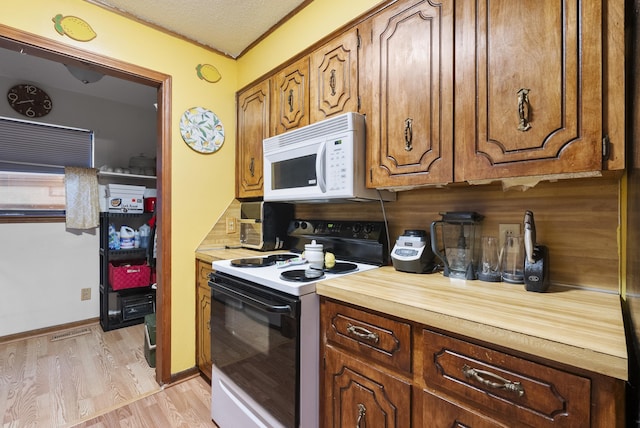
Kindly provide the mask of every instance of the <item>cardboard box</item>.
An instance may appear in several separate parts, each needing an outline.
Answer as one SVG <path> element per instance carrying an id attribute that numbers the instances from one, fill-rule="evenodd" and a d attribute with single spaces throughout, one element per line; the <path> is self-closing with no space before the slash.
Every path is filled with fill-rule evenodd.
<path id="1" fill-rule="evenodd" d="M 121 195 L 119 196 L 112 196 L 108 198 L 108 208 L 109 212 L 132 213 L 144 213 L 144 205 L 142 196 L 138 197 L 125 195 Z"/>
<path id="2" fill-rule="evenodd" d="M 146 190 L 146 186 L 125 185 L 117 184 L 108 184 L 108 196 L 113 197 L 125 195 L 128 196 L 138 197 L 142 199 Z"/>

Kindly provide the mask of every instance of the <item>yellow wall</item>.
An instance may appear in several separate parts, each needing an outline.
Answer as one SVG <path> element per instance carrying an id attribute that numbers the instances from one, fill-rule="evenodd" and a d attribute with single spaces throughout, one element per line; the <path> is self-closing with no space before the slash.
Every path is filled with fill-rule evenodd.
<path id="1" fill-rule="evenodd" d="M 195 275 L 194 250 L 234 197 L 235 135 L 235 91 L 288 59 L 357 16 L 378 4 L 379 0 L 316 0 L 236 62 L 80 0 L 23 0 L 3 3 L 0 23 L 68 45 L 167 74 L 172 76 L 172 190 L 172 222 L 171 226 L 172 244 L 172 327 L 171 373 L 177 373 L 195 366 Z M 204 155 L 194 152 L 182 142 L 177 124 L 182 113 L 191 106 L 203 106 L 215 112 L 225 125 L 226 137 L 223 148 L 214 154 Z M 56 33 L 51 18 L 58 14 L 78 16 L 88 22 L 98 35 L 90 42 L 79 42 Z M 197 78 L 194 69 L 198 63 L 214 64 L 222 74 L 222 80 L 215 84 L 210 84 Z"/>
<path id="2" fill-rule="evenodd" d="M 162 33 L 80 0 L 22 0 L 3 3 L 0 23 L 59 42 L 164 73 L 172 76 L 172 207 L 172 258 L 171 262 L 172 276 L 172 355 L 171 372 L 176 373 L 195 366 L 195 272 L 194 251 L 234 196 L 235 128 L 235 113 L 234 98 L 237 87 L 237 65 L 235 61 Z M 177 124 L 182 113 L 191 106 L 203 106 L 215 112 L 225 125 L 226 136 L 224 145 L 217 153 L 205 155 L 195 152 L 182 141 Z M 65 15 L 75 15 L 87 21 L 97 33 L 97 37 L 89 42 L 77 42 L 67 36 L 60 36 L 54 29 L 52 17 L 59 13 Z M 195 68 L 198 63 L 210 63 L 216 66 L 222 74 L 222 80 L 215 84 L 207 83 L 196 76 Z"/>
<path id="3" fill-rule="evenodd" d="M 378 4 L 383 2 L 379 0 L 315 0 L 286 23 L 271 34 L 238 60 L 239 69 L 238 77 L 239 89 L 310 46 L 327 35 Z"/>

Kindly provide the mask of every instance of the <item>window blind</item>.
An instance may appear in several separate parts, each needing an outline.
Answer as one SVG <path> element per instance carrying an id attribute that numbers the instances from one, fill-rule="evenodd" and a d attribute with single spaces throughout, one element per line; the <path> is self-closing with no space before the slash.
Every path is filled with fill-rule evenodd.
<path id="1" fill-rule="evenodd" d="M 94 140 L 92 131 L 80 129 L 0 117 L 0 171 L 63 174 L 65 166 L 88 167 L 93 167 Z"/>

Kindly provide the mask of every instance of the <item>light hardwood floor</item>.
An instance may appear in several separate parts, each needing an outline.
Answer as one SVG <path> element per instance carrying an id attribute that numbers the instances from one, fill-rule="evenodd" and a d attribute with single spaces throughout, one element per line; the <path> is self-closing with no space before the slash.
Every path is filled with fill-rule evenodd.
<path id="1" fill-rule="evenodd" d="M 151 428 L 160 427 L 182 427 L 186 428 L 199 427 L 218 427 L 211 421 L 210 412 L 210 386 L 202 377 L 197 376 L 180 383 L 174 384 L 156 393 L 140 399 L 75 426 L 77 428 L 147 427 Z"/>
<path id="2" fill-rule="evenodd" d="M 208 405 L 210 394 L 205 381 L 199 382 L 197 378 L 162 389 L 155 380 L 155 369 L 149 367 L 143 351 L 144 325 L 139 325 L 104 333 L 98 323 L 63 331 L 0 343 L 0 427 L 57 427 L 72 426 L 81 422 L 92 423 L 96 415 L 109 421 L 106 425 L 102 420 L 86 426 L 120 426 L 112 423 L 114 415 L 122 415 L 123 426 L 195 426 L 190 404 L 182 405 L 175 396 L 189 395 L 198 397 L 191 405 L 202 419 L 202 426 L 215 426 L 210 420 Z M 131 425 L 126 422 L 128 411 L 135 412 L 154 394 L 159 394 L 152 399 L 161 408 L 176 409 L 177 414 L 171 415 L 169 424 L 155 425 L 155 409 L 149 408 L 148 423 Z M 180 394 L 180 389 L 190 389 L 190 394 Z M 89 332 L 79 335 L 85 327 Z M 206 412 L 200 410 L 206 405 Z M 191 421 L 185 425 L 184 420 Z"/>

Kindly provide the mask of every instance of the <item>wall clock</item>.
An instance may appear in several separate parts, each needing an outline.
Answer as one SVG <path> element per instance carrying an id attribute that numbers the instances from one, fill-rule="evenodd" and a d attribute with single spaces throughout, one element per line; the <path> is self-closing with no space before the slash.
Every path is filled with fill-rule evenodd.
<path id="1" fill-rule="evenodd" d="M 224 128 L 219 118 L 211 111 L 202 107 L 193 107 L 186 110 L 181 117 L 179 125 L 182 137 L 186 144 L 194 150 L 201 153 L 211 153 L 217 151 L 222 145 L 224 141 Z"/>
<path id="2" fill-rule="evenodd" d="M 34 85 L 26 84 L 21 84 L 11 87 L 7 93 L 7 100 L 10 106 L 17 112 L 30 118 L 38 118 L 46 115 L 52 110 L 53 104 L 49 95 L 43 90 Z"/>

